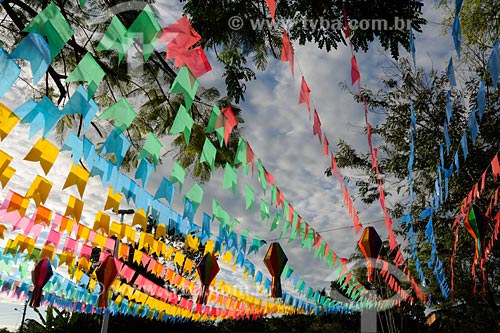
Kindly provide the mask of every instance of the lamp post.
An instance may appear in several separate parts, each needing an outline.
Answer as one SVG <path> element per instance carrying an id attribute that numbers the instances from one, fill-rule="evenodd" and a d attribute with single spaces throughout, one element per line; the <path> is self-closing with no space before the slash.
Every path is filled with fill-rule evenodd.
<path id="1" fill-rule="evenodd" d="M 103 317 L 103 319 L 101 327 L 101 333 L 107 333 L 107 331 L 109 323 L 109 313 L 105 313 Z M 120 223 L 123 223 L 124 219 L 124 215 L 134 214 L 136 210 L 132 209 L 128 209 L 126 210 L 118 210 L 118 215 L 120 215 Z M 117 253 L 119 248 L 119 243 L 120 241 L 116 236 L 113 257 L 117 257 Z"/>
<path id="2" fill-rule="evenodd" d="M 22 314 L 22 317 L 21 324 L 19 332 L 22 333 L 23 333 L 24 328 L 24 324 L 25 318 L 28 302 L 28 300 L 25 301 L 27 302 L 25 302 Z M 20 312 L 17 308 L 14 308 L 15 311 L 19 311 Z"/>

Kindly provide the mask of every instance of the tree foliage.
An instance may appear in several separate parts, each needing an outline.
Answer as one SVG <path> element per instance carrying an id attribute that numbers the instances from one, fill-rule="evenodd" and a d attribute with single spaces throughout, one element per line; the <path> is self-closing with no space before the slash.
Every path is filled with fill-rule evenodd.
<path id="1" fill-rule="evenodd" d="M 255 73 L 249 61 L 251 59 L 255 68 L 261 70 L 265 69 L 270 57 L 279 58 L 281 49 L 282 28 L 285 27 L 290 35 L 291 40 L 303 45 L 307 42 L 314 42 L 318 47 L 329 51 L 338 48 L 340 44 L 346 45 L 343 28 L 344 17 L 342 13 L 345 6 L 349 22 L 367 22 L 372 23 L 382 19 L 388 24 L 387 29 L 381 29 L 371 24 L 366 30 L 359 26 L 351 30 L 351 41 L 355 50 L 361 49 L 366 51 L 374 40 L 378 39 L 383 47 L 389 50 L 394 58 L 398 58 L 400 45 L 409 50 L 409 26 L 405 25 L 402 29 L 395 28 L 395 20 L 410 22 L 413 29 L 419 31 L 426 22 L 422 17 L 422 3 L 415 1 L 397 1 L 383 0 L 377 1 L 307 0 L 277 1 L 275 21 L 281 23 L 283 27 L 276 24 L 265 24 L 271 22 L 268 15 L 269 10 L 264 1 L 237 0 L 233 1 L 219 0 L 202 1 L 198 0 L 182 0 L 185 12 L 191 16 L 194 27 L 202 36 L 201 44 L 208 49 L 217 49 L 217 59 L 226 66 L 224 75 L 228 93 L 237 102 L 243 100 L 246 87 L 245 82 L 255 79 Z M 240 18 L 241 27 L 231 29 L 231 22 L 236 18 Z"/>
<path id="2" fill-rule="evenodd" d="M 371 129 L 377 143 L 379 168 L 385 184 L 386 196 L 392 201 L 391 214 L 394 221 L 399 220 L 408 210 L 408 175 L 410 115 L 410 104 L 414 107 L 417 123 L 415 138 L 415 161 L 413 167 L 413 180 L 415 196 L 412 206 L 412 224 L 416 235 L 416 246 L 427 280 L 426 294 L 431 295 L 430 305 L 442 311 L 440 330 L 445 331 L 481 329 L 488 330 L 497 330 L 500 317 L 498 306 L 500 300 L 498 266 L 500 258 L 499 246 L 494 247 L 488 258 L 486 269 L 488 274 L 485 293 L 472 294 L 473 285 L 482 285 L 481 273 L 476 266 L 477 279 L 473 281 L 471 272 L 474 255 L 473 239 L 463 227 L 459 227 L 459 240 L 454 268 L 454 303 L 442 297 L 433 275 L 432 266 L 429 270 L 425 262 L 431 258 L 431 247 L 425 236 L 427 221 L 419 218 L 420 213 L 430 206 L 440 163 L 439 143 L 444 144 L 443 125 L 446 118 L 446 94 L 451 91 L 453 115 L 449 128 L 449 134 L 451 142 L 449 155 L 445 150 L 444 162 L 445 168 L 454 163 L 454 152 L 459 151 L 460 170 L 449 179 L 449 196 L 444 200 L 438 212 L 433 215 L 434 233 L 439 257 L 443 263 L 443 268 L 450 284 L 451 273 L 450 260 L 453 253 L 455 237 L 452 225 L 463 201 L 487 168 L 500 147 L 498 132 L 500 121 L 499 91 L 492 88 L 486 63 L 481 61 L 464 61 L 465 70 L 460 73 L 461 83 L 456 87 L 451 86 L 445 71 L 432 70 L 428 73 L 422 69 L 413 72 L 409 61 L 403 59 L 387 70 L 377 90 L 363 89 L 360 96 L 353 96 L 358 101 L 366 100 L 371 111 L 381 116 L 382 121 Z M 378 204 L 377 180 L 368 154 L 355 149 L 342 140 L 337 154 L 338 167 L 350 167 L 360 169 L 371 176 L 366 180 L 358 180 L 353 184 L 359 189 L 363 202 Z M 486 79 L 486 109 L 480 127 L 480 135 L 473 145 L 467 123 L 473 107 L 477 109 L 477 93 L 481 79 Z M 476 203 L 483 211 L 487 210 L 491 196 L 497 188 L 490 176 L 486 180 L 487 187 Z M 460 140 L 464 132 L 467 132 L 468 156 L 465 162 Z M 488 22 L 481 22 L 480 32 L 488 32 Z M 402 226 L 400 232 L 403 237 L 407 236 L 408 226 Z M 481 55 L 483 59 L 489 57 L 490 52 L 486 47 Z M 487 241 L 493 236 L 492 225 L 486 235 Z M 495 216 L 499 206 L 493 206 L 490 216 Z M 411 258 L 408 262 L 411 266 L 416 258 Z M 407 248 L 408 256 L 412 252 Z"/>

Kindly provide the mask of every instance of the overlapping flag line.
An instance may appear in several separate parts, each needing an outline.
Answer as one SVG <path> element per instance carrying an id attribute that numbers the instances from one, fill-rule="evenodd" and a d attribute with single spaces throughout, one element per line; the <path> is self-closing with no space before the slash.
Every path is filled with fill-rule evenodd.
<path id="1" fill-rule="evenodd" d="M 422 211 L 418 218 L 422 220 L 428 218 L 425 236 L 432 247 L 431 252 L 431 257 L 427 263 L 429 269 L 434 265 L 433 271 L 438 281 L 444 297 L 448 297 L 451 291 L 453 295 L 453 270 L 454 254 L 451 259 L 452 274 L 451 289 L 449 288 L 444 275 L 442 263 L 438 256 L 432 221 L 433 214 L 437 212 L 449 195 L 448 185 L 450 177 L 455 173 L 459 172 L 460 167 L 464 165 L 468 156 L 468 136 L 467 129 L 464 129 L 459 145 L 454 153 L 450 154 L 451 141 L 449 135 L 449 130 L 453 114 L 451 95 L 451 89 L 447 91 L 446 102 L 446 117 L 443 124 L 444 143 L 439 144 L 440 161 L 437 166 L 437 174 L 429 208 Z M 415 150 L 413 138 L 416 132 L 416 121 L 412 104 L 411 109 L 410 158 L 408 162 L 410 190 L 410 199 L 408 213 L 402 217 L 401 222 L 410 226 L 408 234 L 412 256 L 416 261 L 416 268 L 420 276 L 423 276 L 414 234 L 411 222 L 411 204 L 414 198 L 412 182 L 412 169 Z M 467 123 L 472 143 L 474 146 L 480 133 L 480 126 L 486 107 L 485 82 L 483 78 L 480 83 L 476 99 L 476 106 L 472 106 Z M 498 41 L 496 41 L 489 59 L 488 68 L 495 90 L 499 79 L 500 57 Z M 457 0 L 455 4 L 455 16 L 452 29 L 452 35 L 458 59 L 460 59 L 461 38 L 461 31 L 459 15 L 462 4 L 462 0 Z M 464 221 L 465 215 L 473 201 L 470 194 L 468 200 L 464 200 L 464 204 L 461 208 L 461 212 L 455 219 L 454 227 L 458 227 L 458 221 Z M 453 63 L 453 57 L 450 57 L 447 69 L 447 74 L 452 88 L 456 85 Z M 410 47 L 414 65 L 416 71 L 416 59 L 415 54 L 416 50 L 412 33 L 410 39 Z M 448 156 L 453 156 L 449 166 L 445 166 L 444 146 Z M 496 154 L 491 163 L 494 175 L 497 157 Z M 458 229 L 455 232 L 457 245 L 458 239 Z M 484 180 L 481 188 L 485 187 Z M 495 234 L 491 239 L 496 239 Z M 475 270 L 473 264 L 473 276 Z M 464 160 L 461 161 L 460 154 Z M 496 176 L 492 178 L 496 181 Z M 486 170 L 482 175 L 485 176 Z"/>
<path id="2" fill-rule="evenodd" d="M 323 155 L 328 156 L 330 153 L 331 159 L 331 169 L 335 178 L 339 181 L 339 185 L 349 214 L 352 218 L 354 231 L 357 233 L 363 228 L 353 201 L 349 193 L 348 187 L 337 165 L 335 153 L 329 149 L 329 141 L 326 135 L 322 129 L 321 121 L 316 108 L 314 108 L 313 119 L 313 135 L 317 135 L 320 143 L 323 147 Z M 383 190 L 383 181 L 379 171 L 376 156 L 376 149 L 373 148 L 370 127 L 368 120 L 368 108 L 365 100 L 364 104 L 365 118 L 368 130 L 368 141 L 370 148 L 370 154 L 372 158 L 373 166 L 377 174 L 381 206 L 384 213 L 384 223 L 387 228 L 388 232 L 391 250 L 396 251 L 394 262 L 398 267 L 404 264 L 404 259 L 397 242 L 392 227 L 392 220 L 389 215 L 385 202 L 385 198 Z M 283 41 L 281 55 L 281 61 L 285 62 L 289 62 L 292 75 L 294 77 L 294 69 L 295 57 L 293 49 L 285 28 L 283 34 Z M 309 119 L 311 119 L 311 99 L 310 95 L 311 91 L 305 79 L 304 75 L 301 70 L 301 84 L 299 100 L 299 104 L 305 103 L 309 114 Z M 350 43 L 352 55 L 351 61 L 352 73 L 352 84 L 358 83 L 358 93 L 360 93 L 360 75 L 352 45 Z M 425 296 L 405 265 L 403 268 L 408 277 L 412 282 L 412 286 L 417 296 L 423 301 L 425 301 Z M 344 8 L 345 35 L 348 40 L 350 33 L 346 13 Z M 275 1 L 265 1 L 268 3 L 272 19 L 274 20 Z M 420 274 L 420 280 L 425 281 L 423 274 Z"/>
<path id="3" fill-rule="evenodd" d="M 161 144 L 153 134 L 149 135 L 139 156 L 140 163 L 134 178 L 141 179 L 143 188 L 118 170 L 130 144 L 123 132 L 132 122 L 136 114 L 126 99 L 122 99 L 101 114 L 97 119 L 112 119 L 115 127 L 106 140 L 99 154 L 92 142 L 85 136 L 81 139 L 71 131 L 60 151 L 70 150 L 75 162 L 63 188 L 76 185 L 82 197 L 89 177 L 99 175 L 105 188 L 108 182 L 112 185 L 104 210 L 112 208 L 117 211 L 122 195 L 128 200 L 132 199 L 139 210 L 135 215 L 133 224 L 145 225 L 150 207 L 153 216 L 178 233 L 185 226 L 187 241 L 191 245 L 188 232 L 201 229 L 193 223 L 194 214 L 202 199 L 203 191 L 197 183 L 186 194 L 183 217 L 158 200 L 164 198 L 171 204 L 175 182 L 183 183 L 185 170 L 176 163 L 169 181 L 164 177 L 155 197 L 144 190 L 153 168 L 158 161 Z M 85 133 L 98 111 L 98 106 L 91 98 L 102 79 L 102 75 L 84 76 L 90 73 L 99 73 L 97 62 L 88 52 L 71 75 L 77 81 L 89 81 L 89 93 L 80 85 L 62 111 L 46 97 L 39 102 L 31 100 L 18 107 L 13 113 L 5 107 L 1 108 L 0 138 L 5 138 L 18 122 L 30 124 L 30 139 L 41 130 L 43 138 L 48 136 L 64 114 L 82 114 Z M 71 29 L 60 13 L 55 5 L 51 4 L 29 26 L 33 31 L 17 47 L 24 58 L 29 60 L 36 78 L 41 78 L 39 71 L 45 73 L 51 60 L 62 48 L 58 41 L 66 39 Z M 10 199 L 4 202 L 6 214 L 15 228 L 23 229 L 25 233 L 40 233 L 42 225 L 50 226 L 52 211 L 42 205 L 48 196 L 53 183 L 41 176 L 37 176 L 25 197 L 10 191 Z M 55 214 L 69 236 L 71 232 L 76 236 L 113 253 L 114 240 L 107 236 L 114 235 L 125 237 L 131 242 L 135 242 L 134 229 L 110 221 L 109 215 L 101 212 L 95 217 L 94 230 L 78 223 L 84 202 L 72 196 L 65 214 L 76 220 L 70 229 L 70 219 L 66 216 Z M 177 65 L 187 65 L 190 71 L 182 67 L 170 92 L 183 92 L 187 108 L 181 107 L 171 130 L 172 134 L 182 132 L 189 140 L 189 115 L 186 111 L 196 92 L 197 81 L 191 86 L 190 72 L 201 74 L 196 69 L 198 62 L 186 54 L 191 52 L 190 46 L 178 44 L 168 28 L 164 38 L 176 47 L 177 56 L 186 57 Z M 299 216 L 290 205 L 286 206 L 284 198 L 259 160 L 258 165 L 259 179 L 265 191 L 268 183 L 273 186 L 272 195 L 277 205 L 283 205 L 292 226 L 296 223 L 302 227 L 291 228 L 296 232 L 301 231 L 304 236 L 303 247 L 317 247 L 316 256 L 322 256 L 333 264 L 334 253 L 315 231 L 306 223 L 299 223 Z M 72 263 L 77 255 L 77 239 L 68 238 L 59 257 L 54 255 L 61 235 L 54 223 L 45 244 L 39 252 L 35 247 L 33 238 L 20 234 L 8 243 L 6 252 L 29 251 L 31 256 L 47 257 Z M 281 313 L 293 311 L 338 311 L 344 309 L 319 295 L 294 273 L 294 286 L 300 292 L 307 290 L 307 300 L 314 299 L 319 307 L 285 293 L 284 305 L 266 306 L 272 310 L 256 314 L 269 313 L 278 308 Z M 238 235 L 228 227 L 230 217 L 215 200 L 212 215 L 221 221 L 221 232 L 213 244 L 214 251 L 223 251 L 222 260 L 231 264 L 234 250 L 238 250 L 237 243 Z M 40 162 L 43 172 L 48 173 L 59 152 L 55 145 L 46 140 L 39 139 L 25 159 Z M 6 70 L 1 75 L 15 80 L 3 80 L 3 94 L 16 80 L 20 70 L 10 55 L 3 50 L 2 64 Z M 235 263 L 244 267 L 249 275 L 258 283 L 264 283 L 264 288 L 269 289 L 270 281 L 267 277 L 263 282 L 263 273 L 255 271 L 255 267 L 244 255 L 244 250 L 238 252 Z M 161 254 L 164 249 L 159 241 L 152 234 L 140 233 L 138 246 Z M 221 110 L 214 106 L 213 119 L 216 123 L 221 113 L 226 120 L 222 135 L 226 144 L 234 123 L 230 109 Z M 164 269 L 146 253 L 133 258 L 158 274 L 172 272 Z M 1 177 L 3 187 L 16 171 L 9 164 L 9 155 L 3 152 Z M 252 153 L 248 143 L 241 138 L 238 158 L 248 166 Z M 205 214 L 200 239 L 208 245 L 212 236 L 209 230 L 211 218 Z M 212 143 L 207 139 L 203 157 L 210 165 L 215 155 Z M 31 197 L 38 206 L 30 219 L 23 214 L 27 210 L 23 203 Z M 170 273 L 173 285 L 176 280 L 179 286 L 194 288 L 194 282 L 180 279 Z M 363 287 L 350 276 L 348 280 L 358 296 L 362 295 Z M 249 252 L 257 252 L 263 244 L 261 240 L 254 236 Z M 186 259 L 178 250 L 172 260 L 185 266 Z M 269 218 L 268 204 L 261 199 L 261 216 Z M 140 19 L 151 21 L 154 15 L 146 8 Z M 251 207 L 252 191 L 247 184 L 246 207 Z M 117 164 L 106 160 L 100 154 L 114 154 Z M 84 243 L 79 256 L 89 255 L 90 246 Z M 290 279 L 294 271 L 289 265 L 282 275 Z M 246 248 L 246 235 L 240 235 L 240 248 Z M 108 30 L 107 39 L 116 42 L 118 37 Z M 82 157 L 86 161 L 89 171 L 77 164 Z M 234 169 L 228 164 L 225 174 L 234 177 Z M 128 248 L 121 243 L 119 253 L 125 255 Z M 272 226 L 278 226 L 280 217 L 278 212 Z M 194 57 L 200 59 L 202 50 L 198 48 Z M 235 181 L 225 182 L 225 186 L 232 187 Z M 78 265 L 85 269 L 85 260 L 81 260 Z M 47 36 L 49 45 L 38 34 Z M 123 274 L 131 274 L 122 265 Z M 63 35 L 54 38 L 54 31 Z M 112 43 L 105 47 L 115 46 L 122 43 Z M 57 29 L 61 26 L 65 27 L 62 33 Z M 195 245 L 199 241 L 191 236 Z M 341 269 L 346 268 L 343 260 Z M 368 307 L 376 304 L 369 302 Z M 53 27 L 47 32 L 47 26 Z M 190 262 L 187 267 L 194 267 Z M 55 16 L 57 23 L 52 22 Z"/>

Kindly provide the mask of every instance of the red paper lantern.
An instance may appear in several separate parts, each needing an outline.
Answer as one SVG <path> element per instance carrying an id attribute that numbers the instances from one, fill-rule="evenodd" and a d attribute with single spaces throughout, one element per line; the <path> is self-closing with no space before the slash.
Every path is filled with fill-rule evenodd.
<path id="1" fill-rule="evenodd" d="M 50 279 L 53 274 L 53 271 L 50 262 L 49 258 L 44 258 L 37 263 L 32 273 L 32 280 L 34 285 L 34 289 L 32 295 L 30 299 L 29 305 L 34 308 L 40 306 L 42 295 L 43 288 L 47 283 Z"/>

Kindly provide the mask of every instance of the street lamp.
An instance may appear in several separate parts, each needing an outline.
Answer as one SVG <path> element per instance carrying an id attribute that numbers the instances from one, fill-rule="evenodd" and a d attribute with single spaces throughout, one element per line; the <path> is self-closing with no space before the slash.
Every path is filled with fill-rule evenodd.
<path id="1" fill-rule="evenodd" d="M 25 301 L 27 302 L 25 302 L 22 314 L 22 319 L 19 333 L 23 333 L 25 317 L 28 303 L 28 300 Z M 22 312 L 19 309 L 15 308 L 14 309 L 15 311 Z"/>
<path id="2" fill-rule="evenodd" d="M 105 313 L 103 317 L 103 319 L 101 327 L 101 333 L 107 333 L 108 326 L 109 322 L 109 313 Z M 136 210 L 132 209 L 129 209 L 125 210 L 118 210 L 117 214 L 122 216 L 120 218 L 120 223 L 123 223 L 124 217 L 124 215 L 134 214 Z M 120 240 L 116 237 L 115 242 L 115 246 L 114 250 L 113 257 L 116 257 L 117 255 Z"/>

